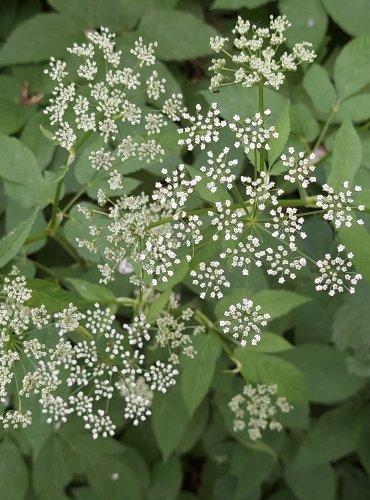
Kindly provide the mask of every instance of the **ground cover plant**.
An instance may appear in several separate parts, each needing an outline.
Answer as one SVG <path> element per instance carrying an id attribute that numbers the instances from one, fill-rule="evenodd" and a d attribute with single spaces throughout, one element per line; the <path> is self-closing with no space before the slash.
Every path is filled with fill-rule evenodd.
<path id="1" fill-rule="evenodd" d="M 369 9 L 365 0 L 356 0 L 356 9 L 342 0 L 282 1 L 248 0 L 183 1 L 75 0 L 30 1 L 1 4 L 0 37 L 0 176 L 1 180 L 0 301 L 0 492 L 3 499 L 289 499 L 365 499 L 370 491 L 369 365 L 370 218 L 369 186 L 370 62 Z"/>

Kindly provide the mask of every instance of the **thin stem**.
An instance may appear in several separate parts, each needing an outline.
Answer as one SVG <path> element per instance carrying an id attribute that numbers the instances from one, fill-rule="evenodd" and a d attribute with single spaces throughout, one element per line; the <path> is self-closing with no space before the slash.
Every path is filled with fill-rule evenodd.
<path id="1" fill-rule="evenodd" d="M 84 266 L 85 264 L 84 260 L 83 260 L 69 243 L 60 233 L 53 233 L 55 234 L 51 234 L 52 238 L 56 241 L 63 247 L 67 254 L 69 254 L 71 258 L 77 262 L 79 264 Z"/>
<path id="2" fill-rule="evenodd" d="M 263 128 L 264 116 L 264 84 L 263 80 L 261 80 L 258 87 L 259 89 L 259 109 L 260 117 L 262 121 L 262 126 Z M 261 172 L 265 170 L 265 151 L 262 147 L 259 151 L 259 171 L 262 171 Z"/>
<path id="3" fill-rule="evenodd" d="M 339 98 L 336 103 L 334 105 L 330 113 L 318 138 L 313 147 L 313 151 L 317 149 L 317 148 L 322 142 L 334 117 L 334 116 L 337 112 L 338 111 L 341 100 Z"/>

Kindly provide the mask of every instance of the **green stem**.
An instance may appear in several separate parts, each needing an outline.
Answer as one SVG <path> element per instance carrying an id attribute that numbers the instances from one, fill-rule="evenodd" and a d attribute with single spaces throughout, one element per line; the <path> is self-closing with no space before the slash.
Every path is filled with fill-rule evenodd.
<path id="1" fill-rule="evenodd" d="M 79 325 L 76 330 L 76 331 L 80 336 L 86 340 L 93 340 L 94 337 L 93 336 L 87 329 L 80 325 Z"/>
<path id="2" fill-rule="evenodd" d="M 312 149 L 313 151 L 317 149 L 317 148 L 322 142 L 334 117 L 334 116 L 338 111 L 341 100 L 339 98 L 336 103 L 334 105 L 323 127 L 319 136 Z"/>
<path id="3" fill-rule="evenodd" d="M 63 174 L 58 182 L 55 193 L 51 219 L 49 223 L 48 228 L 50 232 L 49 234 L 52 234 L 60 224 L 61 220 L 58 221 L 58 215 L 59 205 L 62 188 L 64 183 L 64 179 L 68 171 L 70 166 L 73 162 L 75 157 L 75 151 L 71 151 L 68 157 L 66 165 Z"/>
<path id="4" fill-rule="evenodd" d="M 263 128 L 264 116 L 264 84 L 263 80 L 261 80 L 258 87 L 259 89 L 259 110 L 260 116 L 262 120 L 262 126 Z M 263 148 L 259 150 L 259 171 L 261 172 L 265 170 L 265 152 L 264 148 Z"/>
<path id="5" fill-rule="evenodd" d="M 61 245 L 69 256 L 79 264 L 83 266 L 86 265 L 84 261 L 66 239 L 59 233 L 52 233 L 50 236 Z"/>

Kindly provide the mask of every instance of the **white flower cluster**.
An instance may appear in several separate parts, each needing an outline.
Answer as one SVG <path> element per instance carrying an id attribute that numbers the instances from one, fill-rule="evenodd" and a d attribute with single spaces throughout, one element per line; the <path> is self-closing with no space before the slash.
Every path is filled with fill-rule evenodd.
<path id="1" fill-rule="evenodd" d="M 234 415 L 234 420 L 233 424 L 234 432 L 242 431 L 247 427 L 249 436 L 252 442 L 262 438 L 262 431 L 267 429 L 272 430 L 281 431 L 283 428 L 282 424 L 277 420 L 277 416 L 282 413 L 289 413 L 293 408 L 287 401 L 285 397 L 281 397 L 277 396 L 278 386 L 274 384 L 269 385 L 262 384 L 246 385 L 243 390 L 243 393 L 233 397 L 229 403 L 229 407 Z"/>
<path id="2" fill-rule="evenodd" d="M 251 87 L 255 85 L 262 84 L 278 90 L 284 82 L 286 71 L 296 71 L 298 66 L 303 63 L 313 62 L 316 57 L 311 43 L 305 42 L 296 43 L 290 53 L 285 51 L 278 57 L 279 49 L 286 39 L 284 33 L 291 25 L 286 16 L 270 17 L 269 27 L 265 28 L 251 24 L 248 20 L 244 20 L 239 16 L 233 32 L 234 36 L 233 43 L 236 50 L 231 53 L 223 47 L 229 42 L 228 38 L 219 36 L 211 38 L 210 45 L 215 52 L 224 54 L 224 58 L 213 59 L 210 70 L 216 74 L 211 78 L 210 90 L 216 90 L 224 85 L 239 84 L 245 87 Z M 232 64 L 228 67 L 225 57 Z"/>
<path id="3" fill-rule="evenodd" d="M 345 256 L 345 246 L 340 244 L 337 248 L 337 255 L 334 257 L 329 254 L 325 254 L 325 258 L 317 262 L 320 275 L 315 280 L 316 291 L 326 291 L 330 296 L 334 296 L 336 293 L 340 293 L 347 290 L 352 294 L 355 292 L 355 287 L 362 278 L 361 274 L 357 273 L 353 270 L 353 265 L 352 260 L 354 256 L 352 252 L 350 252 Z"/>
<path id="4" fill-rule="evenodd" d="M 91 152 L 89 159 L 93 168 L 97 170 L 109 170 L 116 159 L 124 161 L 132 157 L 148 162 L 158 158 L 160 162 L 165 150 L 152 136 L 160 133 L 161 129 L 167 125 L 167 119 L 178 121 L 183 108 L 181 95 L 175 94 L 165 100 L 161 109 L 143 109 L 136 104 L 134 97 L 138 90 L 146 93 L 148 99 L 156 101 L 165 93 L 165 79 L 160 77 L 155 69 L 149 77 L 144 79 L 141 69 L 155 64 L 154 51 L 157 43 L 144 44 L 142 37 L 136 41 L 131 52 L 137 58 L 139 71 L 122 65 L 122 54 L 115 46 L 115 35 L 103 27 L 98 31 L 86 31 L 87 43 L 75 44 L 67 50 L 76 58 L 77 70 L 72 65 L 68 71 L 66 62 L 51 58 L 50 69 L 44 70 L 56 84 L 53 94 L 45 111 L 54 129 L 54 140 L 61 146 L 73 153 L 91 132 L 100 135 L 106 146 Z M 126 124 L 130 134 L 125 134 Z M 104 63 L 99 62 L 102 55 Z M 112 150 L 112 142 L 116 146 Z"/>
<path id="5" fill-rule="evenodd" d="M 243 299 L 242 302 L 230 306 L 224 313 L 225 319 L 220 321 L 220 325 L 223 331 L 226 335 L 231 334 L 244 348 L 247 344 L 247 341 L 251 335 L 253 336 L 250 340 L 251 345 L 255 347 L 261 339 L 261 327 L 267 326 L 267 322 L 270 318 L 270 315 L 266 313 L 261 313 L 261 306 L 257 305 L 254 305 L 253 301 L 248 299 Z"/>
<path id="6" fill-rule="evenodd" d="M 297 183 L 305 189 L 311 184 L 316 182 L 316 177 L 312 175 L 316 169 L 314 163 L 316 156 L 313 152 L 307 157 L 304 152 L 299 152 L 296 154 L 294 146 L 287 149 L 289 154 L 290 155 L 281 154 L 282 165 L 288 169 L 288 171 L 283 178 L 291 183 Z"/>
<path id="7" fill-rule="evenodd" d="M 264 111 L 264 116 L 259 113 L 256 113 L 253 118 L 247 118 L 242 120 L 239 115 L 234 115 L 233 119 L 234 121 L 229 124 L 230 129 L 232 130 L 238 140 L 234 144 L 235 148 L 243 147 L 246 154 L 247 154 L 251 151 L 259 150 L 263 149 L 270 150 L 269 141 L 272 138 L 279 138 L 274 126 L 271 126 L 265 129 L 264 122 L 264 117 L 268 117 L 272 112 L 268 109 Z"/>
<path id="8" fill-rule="evenodd" d="M 113 436 L 116 426 L 108 414 L 109 403 L 113 397 L 125 399 L 123 414 L 136 425 L 150 414 L 151 402 L 155 391 L 166 392 L 176 381 L 180 353 L 191 358 L 196 355 L 190 334 L 196 334 L 203 331 L 202 327 L 188 326 L 193 312 L 188 309 L 177 315 L 178 303 L 171 297 L 167 309 L 160 313 L 154 325 L 148 323 L 143 313 L 133 318 L 132 323 L 123 325 L 123 332 L 114 325 L 115 318 L 108 309 L 101 309 L 97 303 L 93 309 L 82 315 L 72 303 L 60 313 L 54 313 L 54 325 L 61 338 L 53 334 L 56 343 L 51 347 L 39 340 L 39 331 L 45 327 L 53 325 L 53 316 L 48 314 L 44 306 L 36 308 L 25 305 L 33 297 L 23 276 L 10 276 L 5 278 L 0 291 L 5 300 L 0 306 L 0 400 L 7 408 L 0 418 L 4 428 L 25 427 L 33 422 L 30 410 L 22 411 L 22 403 L 25 398 L 36 397 L 49 423 L 64 423 L 72 413 L 83 419 L 85 428 L 91 431 L 93 438 Z M 148 346 L 151 342 L 167 352 L 167 359 L 161 354 L 161 360 L 146 357 Z M 9 407 L 9 390 L 14 380 L 17 393 L 18 408 Z M 66 334 L 75 331 L 82 336 L 82 340 L 67 340 Z M 16 369 L 19 364 L 23 370 Z"/>
<path id="9" fill-rule="evenodd" d="M 353 191 L 349 189 L 349 182 L 347 181 L 343 183 L 344 190 L 338 193 L 334 193 L 334 189 L 326 184 L 323 186 L 323 190 L 327 195 L 318 195 L 316 205 L 326 211 L 323 216 L 326 220 L 333 222 L 336 229 L 338 229 L 343 226 L 351 227 L 354 221 L 361 226 L 363 223 L 363 219 L 354 219 L 353 212 L 354 209 L 361 211 L 365 210 L 365 205 L 356 205 L 353 196 Z M 361 186 L 356 185 L 354 191 L 357 193 L 362 190 Z"/>

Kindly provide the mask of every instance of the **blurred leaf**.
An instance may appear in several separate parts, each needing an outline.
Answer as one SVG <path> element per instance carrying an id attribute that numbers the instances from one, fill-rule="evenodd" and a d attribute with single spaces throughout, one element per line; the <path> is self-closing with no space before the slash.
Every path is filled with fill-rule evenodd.
<path id="1" fill-rule="evenodd" d="M 181 463 L 178 458 L 173 456 L 167 462 L 160 461 L 155 463 L 152 469 L 152 480 L 148 495 L 149 500 L 165 500 L 176 499 L 181 487 L 182 477 Z"/>
<path id="2" fill-rule="evenodd" d="M 331 110 L 336 102 L 337 98 L 335 89 L 325 68 L 314 63 L 310 66 L 309 70 L 305 74 L 303 80 L 303 85 L 317 110 L 325 113 Z"/>
<path id="3" fill-rule="evenodd" d="M 263 446 L 262 443 L 253 443 L 247 446 L 236 445 L 231 456 L 230 470 L 232 474 L 237 476 L 238 479 L 236 491 L 236 498 L 246 498 L 246 495 L 250 493 L 264 481 L 268 479 L 272 472 L 277 462 L 277 456 L 267 446 Z"/>
<path id="4" fill-rule="evenodd" d="M 370 82 L 370 58 L 368 57 L 370 49 L 370 35 L 367 34 L 350 41 L 340 52 L 335 62 L 334 69 L 334 79 L 337 89 L 340 98 L 345 98 L 357 92 Z"/>
<path id="5" fill-rule="evenodd" d="M 81 37 L 81 31 L 71 18 L 52 13 L 41 13 L 24 22 L 15 29 L 0 50 L 0 66 L 19 64 L 40 62 L 48 59 L 52 56 L 59 58 L 66 54 L 66 47 L 71 45 L 76 39 Z"/>
<path id="6" fill-rule="evenodd" d="M 340 241 L 345 245 L 347 253 L 350 251 L 354 253 L 353 261 L 357 271 L 362 274 L 363 278 L 370 282 L 370 234 L 364 227 L 354 223 L 350 228 L 340 228 L 339 233 Z"/>
<path id="7" fill-rule="evenodd" d="M 287 16 L 292 25 L 286 32 L 287 41 L 287 45 L 292 48 L 295 43 L 305 41 L 311 42 L 315 48 L 319 47 L 323 41 L 325 35 L 328 22 L 328 16 L 323 8 L 320 0 L 306 0 L 302 1 L 292 0 L 280 0 L 279 5 L 281 13 Z"/>
<path id="8" fill-rule="evenodd" d="M 51 162 L 55 149 L 55 145 L 41 132 L 40 128 L 43 125 L 49 126 L 48 117 L 40 111 L 34 115 L 27 123 L 22 132 L 20 137 L 22 142 L 33 152 L 39 165 L 43 170 Z"/>
<path id="9" fill-rule="evenodd" d="M 27 219 L 20 224 L 10 233 L 1 240 L 0 241 L 0 267 L 4 266 L 16 256 L 19 251 L 22 247 L 27 237 L 31 231 L 37 215 L 38 213 L 38 209 L 35 209 Z"/>
<path id="10" fill-rule="evenodd" d="M 4 500 L 24 500 L 28 489 L 29 479 L 29 473 L 25 461 L 20 452 L 11 439 L 8 436 L 0 445 L 0 477 L 1 499 Z"/>
<path id="11" fill-rule="evenodd" d="M 351 35 L 354 36 L 360 35 L 368 33 L 370 21 L 370 3 L 366 0 L 352 0 L 349 2 L 346 0 L 323 0 L 324 6 L 334 21 L 345 31 Z"/>
<path id="12" fill-rule="evenodd" d="M 44 304 L 49 312 L 57 312 L 67 307 L 71 302 L 76 303 L 76 296 L 68 292 L 54 283 L 46 280 L 36 279 L 28 279 L 27 283 L 30 289 L 32 289 L 32 298 L 26 303 L 30 306 L 39 307 Z"/>
<path id="13" fill-rule="evenodd" d="M 70 467 L 71 449 L 65 441 L 57 434 L 51 434 L 38 455 L 35 462 L 33 472 L 33 480 L 34 488 L 38 496 L 39 500 L 52 500 L 56 498 L 65 498 L 56 496 L 62 494 L 67 484 L 72 479 L 72 472 Z"/>
<path id="14" fill-rule="evenodd" d="M 362 149 L 360 140 L 353 126 L 350 122 L 346 121 L 341 126 L 336 134 L 334 143 L 330 174 L 328 178 L 328 184 L 337 192 L 343 189 L 343 182 L 347 181 L 351 184 L 361 163 Z"/>
<path id="15" fill-rule="evenodd" d="M 317 120 L 313 116 L 311 112 L 307 106 L 301 103 L 297 104 L 291 105 L 290 112 L 291 124 L 291 128 L 292 132 L 305 142 L 313 142 L 319 134 L 319 126 Z"/>
<path id="16" fill-rule="evenodd" d="M 269 143 L 270 147 L 269 153 L 268 151 L 269 164 L 272 165 L 282 152 L 285 146 L 289 136 L 290 130 L 290 126 L 289 103 L 287 103 L 284 108 L 284 109 L 275 125 L 275 128 L 279 135 L 277 139 L 273 138 L 272 137 Z"/>
<path id="17" fill-rule="evenodd" d="M 9 134 L 13 134 L 19 130 L 35 112 L 35 106 L 26 105 L 21 102 L 22 94 L 22 83 L 11 76 L 2 74 L 0 77 L 0 133 Z"/>
<path id="18" fill-rule="evenodd" d="M 186 430 L 189 419 L 184 401 L 182 397 L 179 385 L 175 385 L 169 389 L 166 394 L 156 393 L 153 400 L 152 411 L 152 423 L 155 436 L 162 453 L 165 462 L 178 445 Z"/>
<path id="19" fill-rule="evenodd" d="M 370 118 L 370 94 L 363 94 L 350 97 L 340 104 L 339 110 L 335 116 L 334 122 L 339 122 L 348 120 L 354 122 L 361 122 L 366 120 Z"/>
<path id="20" fill-rule="evenodd" d="M 256 352 L 269 353 L 273 353 L 280 352 L 292 349 L 293 347 L 287 340 L 278 335 L 271 333 L 267 332 L 263 332 L 262 337 L 260 341 L 256 346 L 253 346 L 253 351 Z"/>
<path id="21" fill-rule="evenodd" d="M 53 184 L 48 182 L 43 176 L 40 168 L 32 151 L 29 149 L 17 139 L 0 134 L 0 154 L 1 158 L 0 167 L 0 176 L 3 177 L 6 194 L 23 206 L 27 208 L 33 207 L 39 205 L 44 206 L 52 201 L 55 188 Z"/>
<path id="22" fill-rule="evenodd" d="M 364 386 L 365 382 L 364 380 L 349 373 L 346 364 L 344 354 L 337 351 L 331 346 L 320 344 L 304 344 L 288 351 L 282 353 L 282 357 L 296 366 L 304 374 L 308 389 L 308 396 L 309 400 L 317 403 L 333 404 L 346 399 L 352 396 Z"/>
<path id="23" fill-rule="evenodd" d="M 179 61 L 207 55 L 212 52 L 209 46 L 209 38 L 218 34 L 213 28 L 189 13 L 169 10 L 154 9 L 156 10 L 149 10 L 144 16 L 139 26 L 140 34 L 148 41 L 158 41 L 158 46 L 156 53 L 159 58 L 165 60 L 174 60 Z"/>
<path id="24" fill-rule="evenodd" d="M 105 305 L 115 304 L 116 300 L 115 296 L 109 289 L 104 286 L 96 284 L 91 283 L 87 281 L 75 278 L 66 278 L 65 281 L 71 284 L 81 297 L 89 301 L 94 302 Z"/>
<path id="25" fill-rule="evenodd" d="M 340 459 L 353 452 L 356 448 L 359 440 L 361 428 L 361 414 L 357 411 L 356 413 L 351 406 L 348 405 L 335 408 L 324 413 L 316 422 L 304 438 L 300 446 L 294 462 L 294 466 L 310 466 L 322 464 Z"/>
<path id="26" fill-rule="evenodd" d="M 336 476 L 334 471 L 330 464 L 325 464 L 315 465 L 307 467 L 290 467 L 286 469 L 285 476 L 287 483 L 299 500 L 311 500 L 315 497 L 315 500 L 335 500 L 336 486 Z"/>
<path id="27" fill-rule="evenodd" d="M 200 333 L 192 338 L 194 347 L 197 353 L 193 359 L 186 356 L 182 356 L 181 363 L 182 368 L 181 387 L 183 397 L 185 404 L 190 416 L 191 416 L 206 394 L 210 386 L 214 372 L 217 359 L 220 353 L 220 345 L 215 332 L 210 332 L 206 333 Z"/>
<path id="28" fill-rule="evenodd" d="M 214 9 L 225 9 L 236 10 L 245 7 L 251 9 L 264 5 L 270 2 L 276 0 L 215 0 L 211 7 Z"/>

